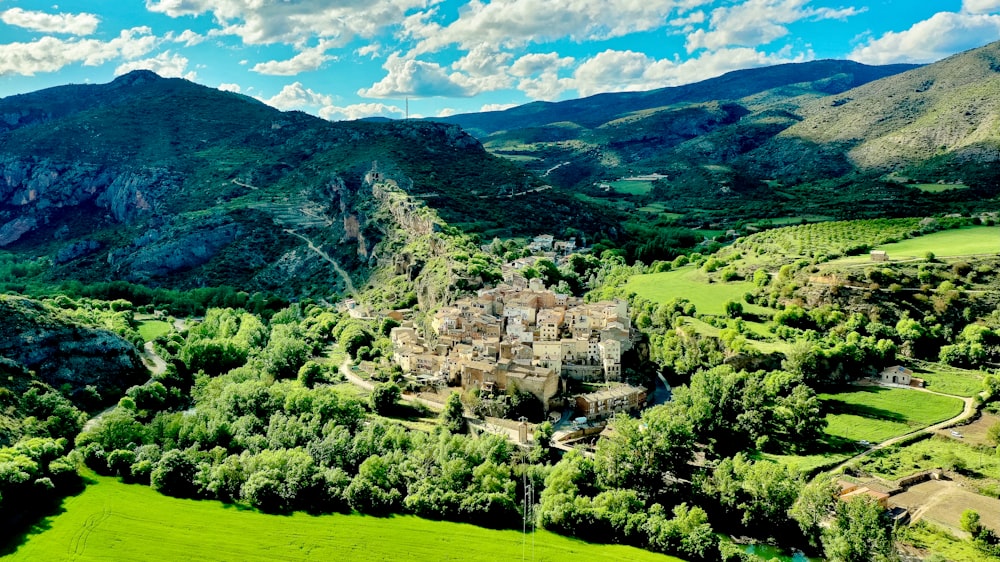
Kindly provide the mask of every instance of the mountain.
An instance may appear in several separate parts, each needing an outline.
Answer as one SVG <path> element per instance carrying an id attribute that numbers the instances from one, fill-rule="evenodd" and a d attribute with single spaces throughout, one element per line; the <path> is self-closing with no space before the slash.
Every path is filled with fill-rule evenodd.
<path id="1" fill-rule="evenodd" d="M 834 60 L 822 60 L 803 63 L 794 63 L 733 71 L 718 77 L 691 84 L 640 92 L 604 93 L 584 98 L 557 102 L 535 102 L 501 111 L 454 115 L 434 120 L 458 124 L 481 139 L 498 131 L 539 127 L 558 123 L 569 122 L 591 129 L 636 112 L 674 106 L 745 98 L 781 88 L 788 89 L 773 94 L 788 97 L 817 93 L 834 94 L 865 83 L 915 68 L 917 65 L 901 65 L 870 66 L 850 61 Z"/>
<path id="2" fill-rule="evenodd" d="M 414 205 L 431 207 L 447 222 L 484 235 L 606 228 L 613 222 L 577 200 L 543 188 L 542 182 L 518 166 L 486 153 L 478 141 L 453 125 L 412 121 L 332 123 L 300 112 L 281 112 L 246 96 L 214 90 L 179 79 L 164 79 L 149 71 L 135 71 L 106 84 L 66 86 L 0 99 L 0 248 L 46 267 L 41 279 L 91 282 L 117 280 L 174 288 L 226 285 L 249 291 L 267 291 L 291 295 L 342 292 L 390 258 L 376 251 L 393 219 L 361 180 L 374 167 L 418 200 Z M 549 212 L 533 218 L 528 210 L 543 207 Z"/>
<path id="3" fill-rule="evenodd" d="M 1000 157 L 1000 71 L 1000 42 L 923 66 L 897 65 L 874 67 L 847 61 L 820 61 L 738 71 L 692 85 L 644 92 L 607 94 L 557 103 L 535 103 L 495 113 L 453 116 L 443 120 L 468 128 L 493 153 L 516 160 L 552 184 L 607 203 L 608 208 L 646 211 L 629 213 L 639 222 L 665 221 L 664 214 L 689 226 L 727 225 L 780 216 L 852 217 L 926 213 L 966 212 L 974 208 L 997 207 L 998 184 L 995 163 Z M 645 175 L 652 179 L 628 183 L 614 180 Z"/>
<path id="4" fill-rule="evenodd" d="M 678 166 L 726 165 L 802 119 L 799 113 L 806 104 L 882 78 L 914 69 L 915 65 L 869 66 L 849 61 L 825 60 L 735 71 L 703 82 L 645 92 L 607 93 L 576 100 L 553 103 L 538 102 L 500 112 L 451 116 L 440 121 L 459 124 L 477 136 L 491 152 L 517 159 L 558 186 L 578 189 L 601 181 L 640 172 L 668 172 L 679 176 Z"/>
<path id="5" fill-rule="evenodd" d="M 961 166 L 966 165 L 973 174 L 977 165 L 992 166 L 1000 157 L 1000 41 L 986 46 L 949 57 L 936 63 L 860 86 L 837 96 L 814 100 L 802 108 L 800 121 L 789 127 L 747 157 L 761 161 L 765 169 L 781 175 L 801 166 L 798 162 L 818 159 L 832 152 L 857 169 L 920 175 L 922 167 L 927 174 L 946 173 L 949 180 L 961 179 Z M 770 163 L 763 163 L 762 154 L 770 155 Z"/>

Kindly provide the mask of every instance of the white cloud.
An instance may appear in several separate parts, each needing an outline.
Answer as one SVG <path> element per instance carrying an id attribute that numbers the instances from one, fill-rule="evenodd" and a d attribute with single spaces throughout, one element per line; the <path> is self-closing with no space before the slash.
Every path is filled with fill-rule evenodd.
<path id="1" fill-rule="evenodd" d="M 685 45 L 689 53 L 702 48 L 711 50 L 733 46 L 755 47 L 769 43 L 788 34 L 787 25 L 802 20 L 812 20 L 843 19 L 861 13 L 864 9 L 850 8 L 815 8 L 807 6 L 811 0 L 747 0 L 739 4 L 714 9 L 711 14 L 709 30 L 699 29 L 690 34 Z"/>
<path id="2" fill-rule="evenodd" d="M 380 53 L 382 49 L 381 45 L 377 43 L 370 43 L 359 48 L 355 50 L 355 54 L 362 57 L 369 57 L 373 58 L 377 57 Z"/>
<path id="3" fill-rule="evenodd" d="M 339 47 L 358 37 L 371 37 L 384 28 L 399 24 L 412 11 L 425 8 L 438 0 L 349 0 L 337 2 L 326 0 L 305 0 L 273 2 L 258 0 L 146 0 L 146 9 L 176 18 L 211 13 L 221 27 L 218 33 L 239 36 L 245 44 L 289 43 L 301 45 L 313 37 L 335 40 Z"/>
<path id="4" fill-rule="evenodd" d="M 855 48 L 847 57 L 866 64 L 883 64 L 907 62 L 912 63 L 924 63 L 936 61 L 957 52 L 974 48 L 995 40 L 1000 36 L 1000 15 L 955 13 L 951 12 L 939 12 L 928 19 L 915 24 L 905 31 L 887 33 Z"/>
<path id="5" fill-rule="evenodd" d="M 681 61 L 653 58 L 638 52 L 608 50 L 598 54 L 581 64 L 574 72 L 573 78 L 562 83 L 565 89 L 574 89 L 583 97 L 605 92 L 628 91 L 641 91 L 696 82 L 719 76 L 727 72 L 740 69 L 773 65 L 791 62 L 802 62 L 814 58 L 811 52 L 792 56 L 787 49 L 770 55 L 750 48 L 734 48 L 704 53 L 697 57 Z"/>
<path id="6" fill-rule="evenodd" d="M 279 93 L 269 99 L 259 98 L 257 99 L 282 111 L 293 110 L 301 110 L 311 108 L 316 109 L 333 105 L 333 99 L 331 96 L 319 93 L 307 88 L 300 82 L 294 82 L 283 87 Z"/>
<path id="7" fill-rule="evenodd" d="M 464 97 L 472 94 L 470 90 L 456 82 L 440 64 L 404 58 L 395 53 L 390 55 L 383 66 L 388 72 L 385 77 L 368 88 L 360 89 L 357 94 L 364 97 L 382 98 L 412 96 L 417 97 Z"/>
<path id="8" fill-rule="evenodd" d="M 668 16 L 676 10 L 711 4 L 713 0 L 566 0 L 555 2 L 551 0 L 471 0 L 460 12 L 458 18 L 444 26 L 423 18 L 417 18 L 404 24 L 403 35 L 420 41 L 412 54 L 438 51 L 449 45 L 456 44 L 468 50 L 482 43 L 503 47 L 512 47 L 564 38 L 580 41 L 618 37 L 635 32 L 652 30 L 663 27 Z"/>
<path id="9" fill-rule="evenodd" d="M 237 93 L 241 93 L 242 89 L 240 85 L 235 83 L 222 83 L 218 85 L 218 90 L 223 91 Z"/>
<path id="10" fill-rule="evenodd" d="M 35 11 L 29 11 L 19 8 L 12 8 L 0 13 L 0 19 L 6 24 L 40 32 L 66 34 L 78 36 L 86 36 L 92 34 L 96 31 L 99 21 L 96 15 L 88 13 L 71 14 L 67 13 L 51 14 Z"/>
<path id="11" fill-rule="evenodd" d="M 503 104 L 494 103 L 490 104 L 485 104 L 480 108 L 479 112 L 484 112 L 501 111 L 512 108 L 517 106 L 517 104 Z"/>
<path id="12" fill-rule="evenodd" d="M 511 74 L 521 77 L 529 76 L 547 71 L 555 71 L 572 65 L 576 61 L 571 57 L 563 57 L 554 51 L 549 53 L 533 53 L 522 56 L 511 66 L 510 70 Z"/>
<path id="13" fill-rule="evenodd" d="M 184 78 L 188 80 L 193 80 L 197 77 L 194 71 L 187 72 L 187 67 L 189 60 L 185 57 L 178 54 L 173 54 L 169 51 L 165 51 L 151 58 L 129 61 L 118 66 L 115 71 L 115 75 L 122 75 L 134 70 L 138 70 L 143 69 L 152 71 L 163 77 L 174 78 Z"/>
<path id="14" fill-rule="evenodd" d="M 962 9 L 963 12 L 975 14 L 996 12 L 994 11 L 1000 11 L 1000 0 L 963 0 Z"/>
<path id="15" fill-rule="evenodd" d="M 443 108 L 437 112 L 436 117 L 447 117 L 458 114 L 460 112 L 456 109 L 452 108 Z"/>
<path id="16" fill-rule="evenodd" d="M 354 120 L 369 117 L 405 118 L 405 111 L 396 106 L 379 103 L 360 103 L 344 107 L 330 106 L 323 107 L 319 112 L 320 117 L 330 120 Z"/>
<path id="17" fill-rule="evenodd" d="M 336 57 L 325 53 L 333 46 L 327 41 L 321 41 L 317 46 L 303 50 L 290 59 L 281 61 L 274 60 L 257 64 L 250 69 L 254 72 L 267 75 L 290 76 L 319 69 L 325 63 L 332 60 L 336 60 Z"/>
<path id="18" fill-rule="evenodd" d="M 0 76 L 13 74 L 31 76 L 39 72 L 53 72 L 71 64 L 80 63 L 86 66 L 96 66 L 115 59 L 131 60 L 145 55 L 155 47 L 158 41 L 156 36 L 151 35 L 151 29 L 147 27 L 138 27 L 121 31 L 119 36 L 109 41 L 102 41 L 91 39 L 80 39 L 64 40 L 51 37 L 43 37 L 33 42 L 0 44 Z"/>
<path id="19" fill-rule="evenodd" d="M 178 35 L 174 35 L 172 31 L 167 34 L 166 39 L 174 42 L 181 43 L 188 47 L 190 47 L 202 43 L 206 38 L 205 36 L 197 33 L 189 29 L 186 29 Z"/>

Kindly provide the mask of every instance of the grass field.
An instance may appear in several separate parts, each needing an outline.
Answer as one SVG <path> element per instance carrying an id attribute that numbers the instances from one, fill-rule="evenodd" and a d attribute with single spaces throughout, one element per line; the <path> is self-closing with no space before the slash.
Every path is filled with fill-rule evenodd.
<path id="1" fill-rule="evenodd" d="M 633 195 L 644 195 L 652 189 L 652 183 L 648 181 L 630 180 L 619 180 L 608 183 L 618 193 Z"/>
<path id="2" fill-rule="evenodd" d="M 1000 226 L 971 226 L 962 228 L 941 231 L 896 242 L 877 246 L 876 249 L 886 251 L 891 261 L 911 259 L 923 259 L 929 251 L 939 258 L 944 258 L 976 254 L 1000 254 Z M 832 264 L 871 262 L 870 257 L 866 254 L 835 260 Z"/>
<path id="3" fill-rule="evenodd" d="M 935 436 L 906 446 L 894 451 L 890 449 L 872 454 L 870 458 L 865 459 L 859 464 L 865 471 L 889 480 L 899 479 L 923 470 L 934 468 L 952 468 L 957 458 L 967 471 L 975 472 L 982 478 L 995 480 L 1000 480 L 1000 459 L 991 448 L 982 449 L 970 446 L 962 439 L 955 439 L 943 436 Z"/>
<path id="4" fill-rule="evenodd" d="M 963 403 L 959 399 L 911 390 L 876 387 L 863 387 L 830 394 L 819 394 L 827 413 L 826 418 L 829 424 L 826 431 L 829 435 L 855 441 L 864 440 L 875 443 L 913 431 L 958 415 L 963 410 Z"/>
<path id="5" fill-rule="evenodd" d="M 693 266 L 687 266 L 675 270 L 636 276 L 628 280 L 624 287 L 628 291 L 633 291 L 641 297 L 660 303 L 666 303 L 673 299 L 683 297 L 690 301 L 698 312 L 705 314 L 724 314 L 727 301 L 743 302 L 743 294 L 753 289 L 753 283 L 746 281 L 731 283 L 709 283 L 707 275 Z M 743 309 L 751 312 L 752 307 L 744 304 Z"/>
<path id="6" fill-rule="evenodd" d="M 921 363 L 914 368 L 915 376 L 924 380 L 928 389 L 937 392 L 966 397 L 971 397 L 983 390 L 983 373 L 976 371 L 957 368 L 938 363 Z"/>
<path id="7" fill-rule="evenodd" d="M 919 184 L 909 184 L 910 186 L 925 192 L 932 193 L 937 193 L 954 190 L 968 189 L 970 187 L 964 184 L 940 183 L 921 183 Z"/>
<path id="8" fill-rule="evenodd" d="M 932 252 L 938 257 L 944 257 L 974 254 L 995 254 L 1000 253 L 1000 227 L 978 226 L 972 226 L 963 228 L 946 230 L 893 243 L 878 246 L 877 249 L 888 251 L 890 259 L 905 258 L 923 258 L 928 251 Z"/>
<path id="9" fill-rule="evenodd" d="M 751 282 L 708 283 L 706 274 L 691 265 L 679 269 L 660 273 L 640 275 L 631 278 L 626 284 L 626 290 L 652 301 L 660 303 L 665 303 L 675 298 L 686 298 L 695 305 L 697 313 L 721 315 L 725 312 L 724 307 L 727 301 L 742 302 L 744 294 L 754 288 Z M 755 313 L 764 312 L 753 306 L 744 304 L 744 310 Z"/>
<path id="10" fill-rule="evenodd" d="M 515 530 L 495 531 L 466 524 L 430 521 L 410 516 L 379 518 L 356 515 L 313 516 L 302 513 L 285 516 L 268 515 L 212 501 L 182 500 L 163 496 L 144 486 L 123 484 L 112 478 L 94 477 L 95 482 L 79 495 L 64 500 L 63 512 L 43 521 L 8 558 L 12 560 L 102 560 L 236 560 L 348 560 L 355 561 L 400 560 L 420 561 L 465 560 L 493 561 L 522 559 L 522 554 L 534 560 L 676 561 L 680 560 L 621 545 L 596 545 L 542 531 L 526 538 Z"/>
<path id="11" fill-rule="evenodd" d="M 172 326 L 167 322 L 158 320 L 148 320 L 140 323 L 138 327 L 138 330 L 144 341 L 148 342 L 153 340 L 162 335 L 168 334 Z"/>

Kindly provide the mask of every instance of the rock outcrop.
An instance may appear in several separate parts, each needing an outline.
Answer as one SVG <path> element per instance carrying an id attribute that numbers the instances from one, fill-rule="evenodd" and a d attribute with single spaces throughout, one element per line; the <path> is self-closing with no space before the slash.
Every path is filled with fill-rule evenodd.
<path id="1" fill-rule="evenodd" d="M 148 376 L 135 347 L 120 337 L 108 331 L 76 323 L 65 318 L 58 311 L 38 302 L 19 297 L 0 295 L 0 357 L 35 372 L 38 378 L 57 389 L 69 384 L 70 393 L 92 386 L 104 399 L 119 396 L 129 387 L 144 382 Z"/>

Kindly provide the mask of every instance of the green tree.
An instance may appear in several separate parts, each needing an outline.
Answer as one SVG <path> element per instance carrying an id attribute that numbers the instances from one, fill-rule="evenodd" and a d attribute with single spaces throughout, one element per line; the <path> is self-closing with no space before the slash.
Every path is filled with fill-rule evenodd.
<path id="1" fill-rule="evenodd" d="M 790 517 L 797 522 L 803 533 L 813 546 L 820 546 L 822 534 L 822 523 L 834 509 L 837 501 L 836 495 L 836 483 L 830 478 L 821 476 L 804 486 L 798 497 L 789 512 Z"/>
<path id="2" fill-rule="evenodd" d="M 195 463 L 184 450 L 174 450 L 166 451 L 150 474 L 151 485 L 154 489 L 166 495 L 184 498 L 196 497 L 197 493 L 197 486 L 195 482 L 197 467 Z"/>
<path id="3" fill-rule="evenodd" d="M 887 562 L 895 560 L 893 545 L 893 528 L 891 522 L 885 514 L 885 510 L 874 497 L 860 496 L 838 504 L 833 522 L 823 534 L 822 541 L 825 553 L 830 562 Z"/>
<path id="4" fill-rule="evenodd" d="M 374 387 L 369 397 L 369 404 L 372 411 L 380 415 L 389 415 L 401 397 L 401 390 L 395 383 L 377 383 Z"/>
<path id="5" fill-rule="evenodd" d="M 452 392 L 447 399 L 445 406 L 441 413 L 441 424 L 450 432 L 456 434 L 466 433 L 467 428 L 467 423 L 464 414 L 464 407 L 461 401 L 461 395 L 457 392 Z"/>

